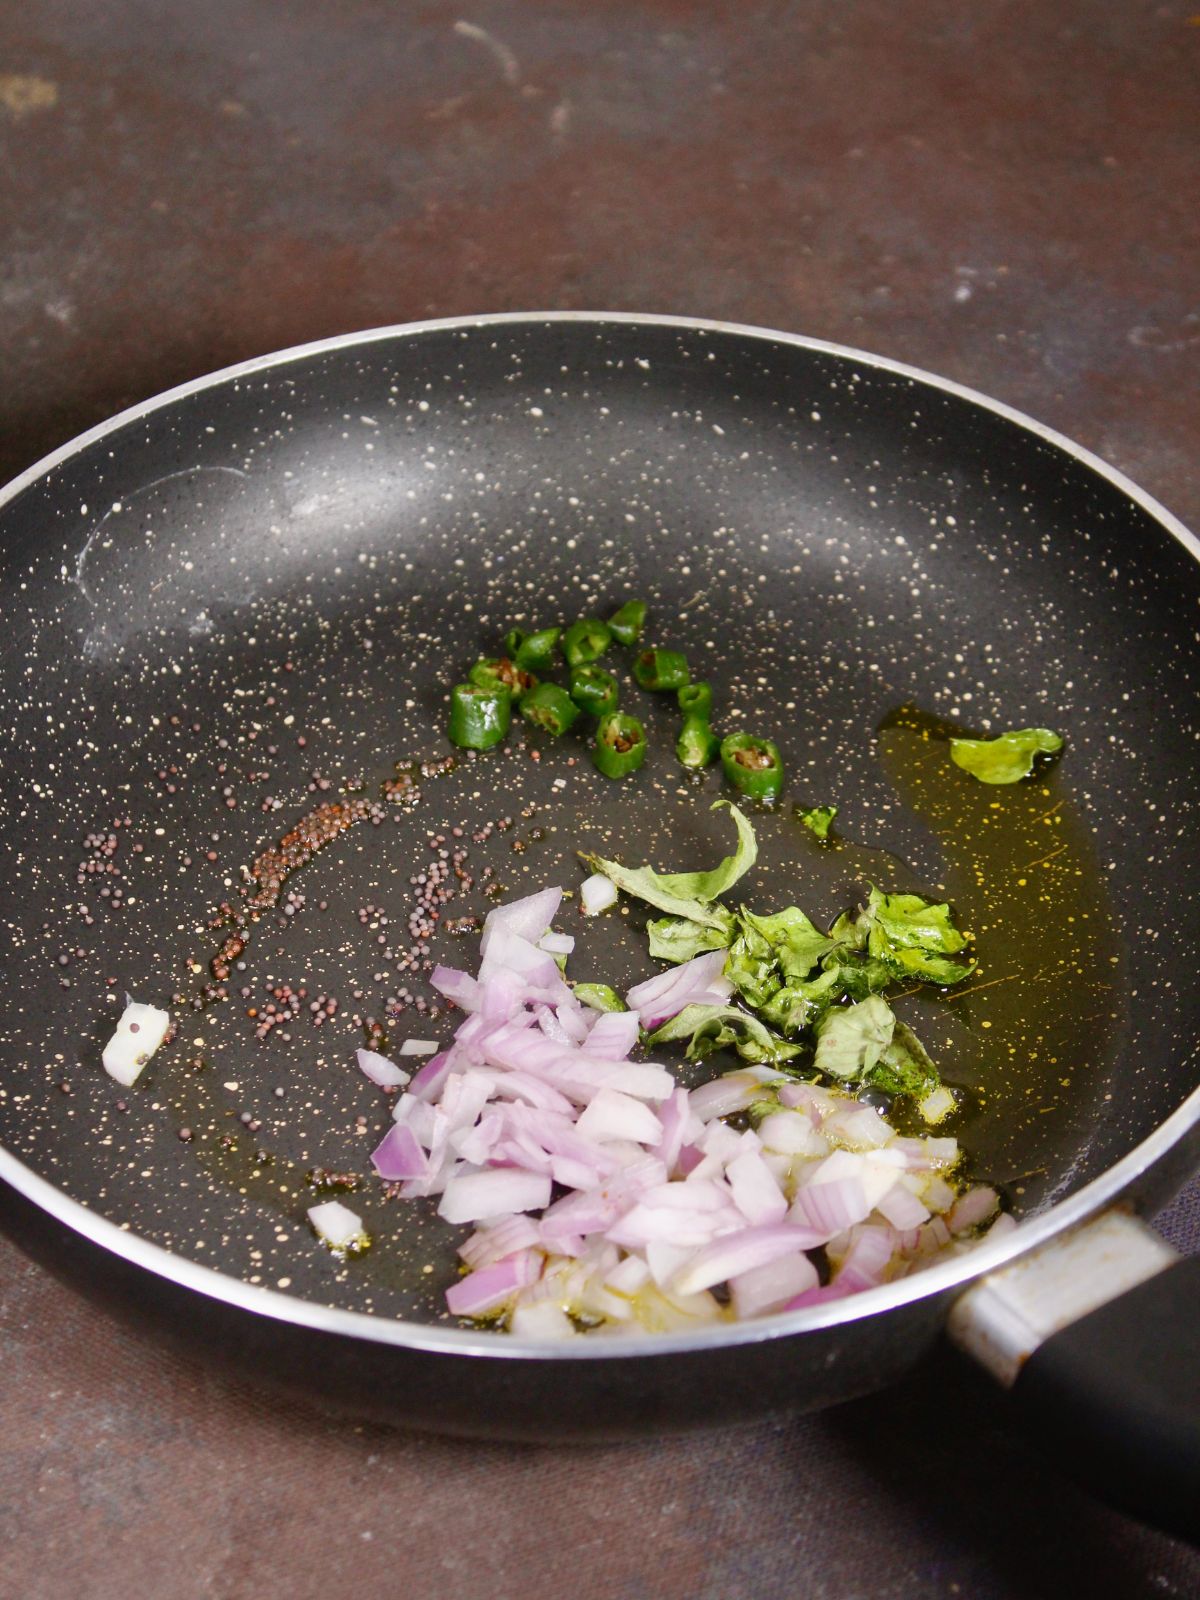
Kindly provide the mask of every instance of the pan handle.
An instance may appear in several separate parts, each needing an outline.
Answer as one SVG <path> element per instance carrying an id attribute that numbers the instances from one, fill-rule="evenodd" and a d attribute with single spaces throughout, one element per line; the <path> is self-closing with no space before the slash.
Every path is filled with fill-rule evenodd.
<path id="1" fill-rule="evenodd" d="M 1024 1431 L 1041 1450 L 1091 1492 L 1120 1509 L 1175 1536 L 1200 1544 L 1200 1258 L 1180 1258 L 1143 1221 L 1114 1209 L 976 1282 L 952 1307 L 948 1326 L 951 1339 L 1011 1392 Z"/>

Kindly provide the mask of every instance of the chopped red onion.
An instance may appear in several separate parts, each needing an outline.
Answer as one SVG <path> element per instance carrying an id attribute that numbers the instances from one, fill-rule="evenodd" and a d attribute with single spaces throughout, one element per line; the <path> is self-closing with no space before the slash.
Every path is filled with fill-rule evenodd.
<path id="1" fill-rule="evenodd" d="M 815 1287 L 801 1293 L 786 1303 L 781 1309 L 788 1312 L 844 1298 L 851 1292 L 848 1288 L 836 1283 Z"/>
<path id="2" fill-rule="evenodd" d="M 760 1081 L 743 1072 L 738 1071 L 710 1081 L 690 1093 L 689 1102 L 691 1112 L 705 1122 L 743 1110 L 762 1097 L 762 1087 Z"/>
<path id="3" fill-rule="evenodd" d="M 410 1124 L 394 1122 L 372 1154 L 371 1160 L 380 1177 L 389 1182 L 421 1178 L 428 1175 L 429 1163 L 427 1155 Z"/>
<path id="4" fill-rule="evenodd" d="M 597 1013 L 582 1043 L 585 1050 L 611 1060 L 625 1060 L 638 1042 L 640 1030 L 639 1016 L 635 1011 Z"/>
<path id="5" fill-rule="evenodd" d="M 818 1285 L 818 1271 L 807 1255 L 800 1253 L 787 1255 L 730 1277 L 729 1284 L 733 1305 L 739 1319 L 743 1320 L 780 1309 L 789 1301 Z"/>
<path id="6" fill-rule="evenodd" d="M 837 1143 L 859 1149 L 881 1148 L 888 1143 L 894 1132 L 875 1107 L 850 1104 L 832 1113 L 823 1120 L 821 1127 L 822 1134 Z"/>
<path id="7" fill-rule="evenodd" d="M 459 1246 L 458 1253 L 472 1271 L 478 1270 L 518 1251 L 536 1246 L 539 1240 L 538 1224 L 525 1214 L 517 1214 L 492 1227 L 478 1230 Z"/>
<path id="8" fill-rule="evenodd" d="M 721 975 L 726 952 L 719 950 L 705 953 L 647 980 L 628 991 L 626 998 L 628 1007 L 639 1014 L 643 1028 L 650 1032 L 691 1004 L 723 1004 L 732 992 L 732 982 Z"/>
<path id="9" fill-rule="evenodd" d="M 451 1070 L 452 1060 L 452 1052 L 442 1052 L 429 1060 L 414 1076 L 409 1084 L 409 1094 L 419 1099 L 431 1101 L 440 1093 Z"/>
<path id="10" fill-rule="evenodd" d="M 314 1230 L 325 1244 L 336 1253 L 342 1253 L 368 1242 L 361 1218 L 339 1201 L 327 1201 L 307 1209 L 307 1217 Z"/>
<path id="11" fill-rule="evenodd" d="M 857 1175 L 829 1181 L 808 1183 L 798 1191 L 790 1213 L 795 1220 L 821 1233 L 823 1239 L 866 1218 L 871 1209 L 862 1180 Z"/>
<path id="12" fill-rule="evenodd" d="M 434 967 L 430 977 L 430 984 L 465 1012 L 473 1012 L 479 1008 L 479 985 L 476 979 L 464 971 L 445 966 L 439 965 Z"/>
<path id="13" fill-rule="evenodd" d="M 828 1138 L 815 1127 L 809 1116 L 799 1111 L 780 1111 L 766 1116 L 759 1125 L 759 1136 L 765 1148 L 787 1155 L 814 1158 L 828 1153 L 830 1147 Z"/>
<path id="14" fill-rule="evenodd" d="M 834 1276 L 834 1282 L 854 1292 L 876 1286 L 884 1281 L 887 1268 L 896 1250 L 897 1237 L 893 1229 L 874 1225 L 854 1228 L 851 1244 Z"/>
<path id="15" fill-rule="evenodd" d="M 564 1309 L 610 1326 L 686 1327 L 727 1314 L 709 1291 L 726 1283 L 733 1314 L 744 1318 L 824 1302 L 911 1270 L 985 1222 L 995 1209 L 994 1193 L 980 1189 L 959 1196 L 944 1174 L 958 1157 L 954 1139 L 900 1139 L 876 1109 L 811 1084 L 785 1083 L 772 1067 L 744 1067 L 689 1092 L 660 1064 L 629 1059 L 645 1022 L 650 1027 L 691 1003 L 726 1000 L 723 951 L 709 952 L 630 989 L 630 1011 L 594 1014 L 580 1005 L 552 958 L 568 954 L 574 940 L 548 931 L 562 896 L 550 889 L 490 913 L 479 975 L 436 967 L 434 985 L 464 1012 L 450 1048 L 430 1056 L 398 1097 L 388 1132 L 372 1156 L 377 1171 L 406 1197 L 440 1195 L 439 1214 L 450 1223 L 479 1224 L 459 1250 L 470 1272 L 446 1294 L 452 1314 L 502 1318 L 511 1331 L 539 1340 L 576 1336 Z M 763 1098 L 766 1084 L 784 1107 L 740 1132 L 725 1121 Z M 399 1088 L 404 1070 L 374 1052 L 360 1052 L 360 1066 Z M 835 1280 L 822 1289 L 809 1252 L 825 1243 Z M 402 1052 L 437 1051 L 435 1043 L 412 1040 Z"/>
<path id="16" fill-rule="evenodd" d="M 541 1272 L 542 1258 L 533 1250 L 524 1250 L 493 1265 L 471 1273 L 452 1286 L 446 1293 L 447 1306 L 453 1314 L 466 1317 L 478 1317 L 494 1311 L 511 1299 L 517 1291 L 536 1281 Z"/>
<path id="17" fill-rule="evenodd" d="M 569 1003 L 561 1003 L 554 1008 L 554 1014 L 571 1043 L 584 1046 L 589 1036 L 593 1013 L 585 1012 L 583 1007 L 573 1000 Z"/>

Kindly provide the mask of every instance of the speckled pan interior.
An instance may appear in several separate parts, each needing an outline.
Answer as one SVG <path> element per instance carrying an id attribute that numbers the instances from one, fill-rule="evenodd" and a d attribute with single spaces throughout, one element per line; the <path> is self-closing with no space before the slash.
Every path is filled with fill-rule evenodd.
<path id="1" fill-rule="evenodd" d="M 965 1091 L 959 1136 L 1018 1209 L 1038 1208 L 1098 1174 L 1140 1140 L 1195 1087 L 1200 934 L 1195 813 L 1200 566 L 1153 513 L 1084 461 L 977 400 L 846 353 L 720 328 L 575 318 L 400 330 L 293 354 L 177 396 L 83 445 L 1 505 L 4 1006 L 0 1012 L 0 1143 L 75 1199 L 190 1259 L 323 1303 L 425 1320 L 438 1318 L 454 1244 L 428 1207 L 387 1199 L 367 1172 L 388 1104 L 352 1065 L 368 1017 L 399 1038 L 445 1036 L 424 982 L 403 967 L 420 877 L 461 851 L 446 919 L 486 911 L 485 889 L 577 882 L 580 845 L 683 868 L 718 855 L 728 825 L 706 808 L 721 782 L 685 783 L 672 755 L 672 710 L 645 706 L 654 753 L 637 782 L 616 787 L 592 772 L 583 743 L 556 746 L 518 730 L 506 750 L 420 782 L 414 805 L 383 797 L 394 763 L 443 759 L 444 690 L 512 624 L 570 620 L 637 594 L 650 602 L 652 638 L 680 647 L 716 688 L 723 718 L 778 737 L 795 802 L 837 801 L 844 847 L 824 854 L 783 812 L 761 819 L 765 866 L 747 887 L 752 904 L 803 903 L 829 918 L 872 876 L 949 891 L 970 872 L 885 759 L 880 725 L 902 705 L 975 730 L 1050 724 L 1068 737 L 1056 771 L 1012 800 L 1050 859 L 1011 859 L 1012 874 L 1040 872 L 1042 920 L 985 973 L 1039 999 L 1024 1033 L 985 991 L 927 1020 L 946 1076 Z M 196 992 L 220 937 L 209 924 L 257 854 L 303 815 L 351 790 L 375 804 L 289 884 L 293 899 L 258 925 L 224 1004 L 178 1009 L 179 1031 L 131 1092 L 107 1080 L 98 1057 L 126 993 L 159 1003 Z M 319 1193 L 313 1171 L 360 1178 L 352 1199 L 377 1241 L 363 1260 L 341 1264 L 314 1244 L 303 1215 Z M 583 926 L 569 910 L 573 975 L 620 982 L 646 970 L 633 914 Z M 470 965 L 470 936 L 438 932 L 429 953 Z M 268 1004 L 304 988 L 297 1013 L 259 1037 Z M 1058 813 L 1074 832 L 1059 861 Z"/>

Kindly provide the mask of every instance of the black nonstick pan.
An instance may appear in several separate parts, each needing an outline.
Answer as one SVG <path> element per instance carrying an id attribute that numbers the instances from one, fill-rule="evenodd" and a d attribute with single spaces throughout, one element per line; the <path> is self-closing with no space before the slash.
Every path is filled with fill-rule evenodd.
<path id="1" fill-rule="evenodd" d="M 777 333 L 667 318 L 563 314 L 500 317 L 381 330 L 289 351 L 198 381 L 129 411 L 29 470 L 0 499 L 5 1003 L 0 1038 L 0 1222 L 32 1254 L 87 1293 L 211 1358 L 342 1409 L 449 1432 L 531 1438 L 616 1436 L 830 1403 L 890 1381 L 952 1329 L 1107 1493 L 1185 1533 L 1198 1505 L 1197 1278 L 1140 1224 L 1198 1164 L 1200 895 L 1196 894 L 1200 545 L 1121 475 L 1033 422 L 966 390 L 877 358 Z M 472 878 L 430 942 L 432 955 L 472 963 L 453 920 L 487 908 L 482 892 L 579 881 L 579 847 L 669 867 L 708 865 L 726 846 L 718 774 L 691 788 L 674 765 L 667 711 L 648 712 L 653 753 L 637 782 L 612 786 L 566 748 L 519 731 L 502 753 L 447 764 L 444 691 L 513 624 L 566 620 L 645 597 L 655 638 L 686 650 L 734 718 L 777 737 L 789 771 L 789 802 L 839 804 L 839 847 L 820 851 L 783 807 L 759 818 L 764 856 L 748 897 L 835 914 L 869 880 L 946 892 L 976 931 L 987 967 L 969 992 L 926 1010 L 922 1025 L 964 1104 L 954 1131 L 1021 1221 L 1006 1238 L 865 1295 L 752 1324 L 548 1348 L 458 1326 L 442 1310 L 454 1242 L 428 1210 L 354 1190 L 378 1243 L 362 1260 L 340 1263 L 311 1240 L 304 1212 L 335 1178 L 362 1179 L 388 1107 L 351 1064 L 365 1031 L 428 1035 L 430 992 L 402 965 L 418 879 L 453 839 Z M 236 901 L 257 858 L 308 814 L 336 804 L 356 819 L 297 872 L 230 969 L 225 1000 L 207 990 L 219 905 Z M 1057 766 L 1004 794 L 944 780 L 944 732 L 1050 725 L 1067 738 Z M 98 1057 L 126 994 L 173 1007 L 178 1033 L 128 1092 L 106 1078 Z M 618 984 L 648 970 L 634 914 L 583 927 L 572 964 Z"/>

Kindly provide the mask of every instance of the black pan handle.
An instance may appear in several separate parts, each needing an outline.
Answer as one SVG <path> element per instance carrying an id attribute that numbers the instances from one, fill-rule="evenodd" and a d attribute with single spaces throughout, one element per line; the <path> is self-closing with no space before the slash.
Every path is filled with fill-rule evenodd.
<path id="1" fill-rule="evenodd" d="M 949 1327 L 952 1339 L 1012 1392 L 1015 1412 L 1032 1443 L 1084 1487 L 1117 1508 L 1178 1537 L 1200 1544 L 1200 1258 L 1181 1259 L 1143 1223 L 1125 1212 L 1114 1210 L 973 1284 L 952 1309 Z"/>

